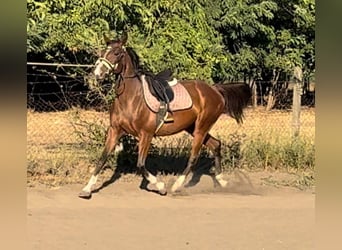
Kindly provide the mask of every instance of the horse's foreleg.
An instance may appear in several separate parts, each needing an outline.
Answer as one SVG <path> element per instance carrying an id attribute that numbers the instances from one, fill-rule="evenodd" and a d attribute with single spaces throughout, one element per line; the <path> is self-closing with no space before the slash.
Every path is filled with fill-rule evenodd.
<path id="1" fill-rule="evenodd" d="M 107 135 L 105 145 L 105 147 L 100 158 L 94 171 L 88 183 L 82 190 L 79 194 L 80 199 L 81 198 L 90 198 L 92 192 L 97 180 L 99 172 L 101 171 L 105 164 L 107 160 L 109 155 L 112 151 L 120 138 L 123 134 L 120 130 L 111 126 L 110 126 L 107 131 Z"/>
<path id="2" fill-rule="evenodd" d="M 205 145 L 211 150 L 214 155 L 215 159 L 215 164 L 213 173 L 214 175 L 215 180 L 219 183 L 221 187 L 225 187 L 227 185 L 227 181 L 223 179 L 222 171 L 221 158 L 221 141 L 208 134 L 204 142 Z"/>
<path id="3" fill-rule="evenodd" d="M 164 195 L 166 194 L 166 190 L 165 183 L 163 182 L 158 182 L 156 176 L 155 176 L 148 171 L 145 166 L 145 163 L 148 153 L 152 139 L 152 135 L 144 134 L 139 139 L 138 159 L 137 166 L 142 172 L 143 177 L 151 184 L 155 186 L 160 194 Z"/>

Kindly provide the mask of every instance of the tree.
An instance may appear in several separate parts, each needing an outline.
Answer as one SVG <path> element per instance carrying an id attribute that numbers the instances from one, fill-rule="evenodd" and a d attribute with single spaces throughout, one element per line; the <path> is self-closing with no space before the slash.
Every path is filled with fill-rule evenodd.
<path id="1" fill-rule="evenodd" d="M 268 96 L 268 101 L 266 109 L 269 110 L 273 107 L 275 100 L 275 96 L 274 89 L 281 73 L 285 79 L 288 75 L 292 75 L 294 68 L 298 66 L 302 68 L 304 75 L 308 76 L 311 75 L 314 70 L 314 34 L 315 14 L 314 16 L 315 2 L 312 0 L 303 0 L 291 1 L 277 0 L 278 9 L 272 22 L 276 36 L 266 47 L 265 68 L 272 72 L 271 87 Z"/>
<path id="2" fill-rule="evenodd" d="M 273 13 L 276 9 L 277 5 L 271 1 L 264 1 L 260 3 L 259 1 L 231 0 L 225 0 L 220 3 L 221 12 L 219 18 L 216 19 L 215 26 L 222 35 L 227 57 L 229 60 L 223 61 L 222 64 L 218 68 L 217 76 L 220 78 L 226 78 L 234 80 L 244 79 L 248 76 L 256 77 L 260 72 L 259 66 L 261 62 L 259 59 L 260 53 L 259 48 L 260 44 L 267 43 L 267 38 L 273 35 L 273 29 L 265 24 L 265 20 L 270 20 L 274 17 Z"/>
<path id="3" fill-rule="evenodd" d="M 121 0 L 117 1 L 95 0 L 76 2 L 69 0 L 56 0 L 43 2 L 34 0 L 29 0 L 27 10 L 28 22 L 27 29 L 28 33 L 27 46 L 27 53 L 44 52 L 49 60 L 73 60 L 67 51 L 78 57 L 82 52 L 91 55 L 102 46 L 102 33 L 106 32 L 112 35 L 127 30 L 130 38 L 129 45 L 135 48 L 145 63 L 149 65 L 152 70 L 158 71 L 170 67 L 178 77 L 210 79 L 213 66 L 222 51 L 221 47 L 220 38 L 216 31 L 208 21 L 207 10 L 212 6 L 204 1 L 189 1 L 185 3 L 178 1 L 135 1 Z"/>
<path id="4" fill-rule="evenodd" d="M 314 71 L 314 30 L 315 18 L 314 16 L 315 4 L 313 0 L 309 0 L 285 1 L 281 0 L 261 1 L 252 0 L 248 1 L 236 0 L 226 0 L 221 3 L 222 12 L 216 21 L 215 26 L 222 35 L 226 53 L 227 60 L 221 61 L 216 67 L 215 77 L 233 80 L 240 80 L 253 83 L 255 79 L 261 79 L 265 82 L 269 81 L 271 86 L 269 89 L 268 110 L 273 106 L 275 95 L 275 87 L 278 81 L 287 79 L 287 75 L 292 72 L 293 68 L 298 65 L 302 66 L 304 70 L 304 74 L 311 75 Z"/>
<path id="5" fill-rule="evenodd" d="M 163 0 L 90 0 L 77 2 L 69 0 L 27 0 L 27 47 L 28 59 L 40 53 L 49 61 L 86 63 L 94 63 L 97 51 L 104 46 L 102 36 L 104 32 L 113 37 L 127 30 L 129 37 L 128 45 L 134 48 L 141 57 L 142 60 L 154 73 L 169 67 L 177 78 L 198 78 L 213 82 L 224 80 L 249 82 L 252 86 L 255 81 L 271 82 L 269 97 L 275 99 L 275 87 L 278 81 L 286 79 L 295 66 L 302 66 L 304 78 L 313 77 L 315 65 L 314 43 L 315 35 L 315 0 L 296 0 L 292 1 L 278 0 L 214 0 L 210 1 L 200 0 L 179 1 Z M 270 98 L 270 108 L 273 102 Z"/>

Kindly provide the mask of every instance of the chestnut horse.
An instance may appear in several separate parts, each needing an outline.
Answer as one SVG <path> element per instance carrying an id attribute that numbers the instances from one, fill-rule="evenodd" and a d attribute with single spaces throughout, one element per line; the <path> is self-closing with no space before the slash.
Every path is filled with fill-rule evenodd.
<path id="1" fill-rule="evenodd" d="M 110 124 L 107 132 L 104 150 L 88 183 L 78 195 L 82 198 L 90 198 L 94 190 L 98 175 L 105 164 L 107 157 L 113 150 L 122 136 L 126 134 L 130 134 L 138 139 L 138 154 L 137 167 L 148 182 L 155 187 L 160 194 L 166 194 L 165 183 L 160 181 L 145 168 L 145 162 L 153 136 L 165 136 L 175 134 L 182 131 L 186 131 L 193 136 L 192 147 L 186 168 L 171 187 L 171 191 L 174 192 L 184 185 L 186 178 L 190 172 L 194 170 L 202 145 L 207 146 L 212 152 L 215 158 L 215 164 L 212 178 L 223 187 L 228 183 L 222 178 L 221 159 L 221 142 L 208 133 L 209 131 L 222 113 L 226 113 L 241 124 L 243 117 L 243 110 L 247 105 L 251 95 L 250 87 L 246 84 L 216 84 L 212 86 L 200 80 L 182 80 L 178 82 L 183 85 L 190 95 L 193 103 L 189 109 L 176 111 L 172 114 L 174 121 L 170 123 L 166 123 L 156 132 L 156 113 L 151 111 L 146 104 L 143 95 L 141 77 L 144 73 L 138 57 L 132 48 L 126 48 L 127 34 L 117 40 L 105 39 L 107 46 L 97 61 L 93 72 L 97 80 L 103 80 L 107 74 L 116 74 L 118 78 L 116 85 L 116 96 L 110 110 Z"/>

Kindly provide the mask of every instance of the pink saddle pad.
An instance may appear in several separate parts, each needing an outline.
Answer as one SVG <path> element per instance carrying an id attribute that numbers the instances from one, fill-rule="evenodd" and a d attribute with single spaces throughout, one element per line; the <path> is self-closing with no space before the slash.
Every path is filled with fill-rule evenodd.
<path id="1" fill-rule="evenodd" d="M 170 103 L 170 110 L 173 111 L 183 110 L 188 109 L 192 107 L 192 100 L 188 92 L 182 84 L 178 83 L 177 83 L 171 87 L 174 93 L 174 98 Z M 148 87 L 148 83 L 146 81 L 144 76 L 141 77 L 141 78 L 143 89 L 143 93 L 145 101 L 148 107 L 154 112 L 158 112 L 160 104 L 160 103 L 150 92 Z"/>

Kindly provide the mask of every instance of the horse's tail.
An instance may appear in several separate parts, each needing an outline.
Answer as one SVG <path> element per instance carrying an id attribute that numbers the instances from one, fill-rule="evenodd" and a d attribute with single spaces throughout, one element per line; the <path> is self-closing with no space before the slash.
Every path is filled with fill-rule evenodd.
<path id="1" fill-rule="evenodd" d="M 224 98 L 225 102 L 225 113 L 226 113 L 236 120 L 239 124 L 243 122 L 243 109 L 247 106 L 249 101 L 251 97 L 251 90 L 248 84 L 242 83 L 233 83 L 229 84 L 215 84 L 213 85 L 221 94 Z"/>

